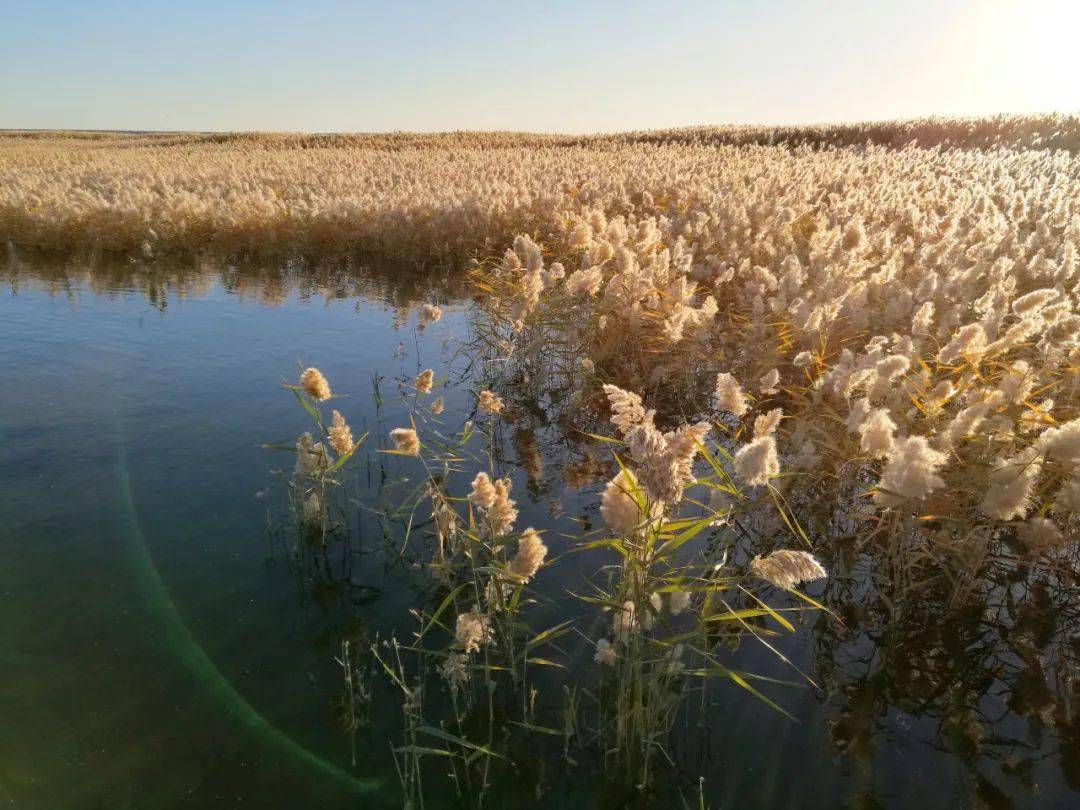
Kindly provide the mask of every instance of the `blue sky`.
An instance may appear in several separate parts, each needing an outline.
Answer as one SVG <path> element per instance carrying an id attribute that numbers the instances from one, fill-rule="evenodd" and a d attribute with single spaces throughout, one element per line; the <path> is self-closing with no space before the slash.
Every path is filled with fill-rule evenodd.
<path id="1" fill-rule="evenodd" d="M 219 130 L 350 131 L 484 129 L 584 132 L 739 122 L 784 123 L 1049 110 L 1080 111 L 1080 49 L 1073 40 L 1080 27 L 1080 3 L 1072 0 L 865 0 L 861 2 L 565 2 L 525 3 L 346 2 L 342 0 L 203 2 L 77 2 L 0 0 L 0 127 Z"/>

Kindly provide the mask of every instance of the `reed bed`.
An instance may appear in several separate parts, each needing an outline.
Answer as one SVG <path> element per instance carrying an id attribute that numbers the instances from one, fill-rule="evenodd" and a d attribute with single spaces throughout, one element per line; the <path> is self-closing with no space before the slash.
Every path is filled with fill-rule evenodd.
<path id="1" fill-rule="evenodd" d="M 389 433 L 390 452 L 423 474 L 412 503 L 427 510 L 431 551 L 423 566 L 440 596 L 435 609 L 416 609 L 414 637 L 375 642 L 362 662 L 355 648 L 342 648 L 350 719 L 360 716 L 372 661 L 400 692 L 405 737 L 393 749 L 409 806 L 423 806 L 425 761 L 439 757 L 462 796 L 484 796 L 515 732 L 560 739 L 567 762 L 592 745 L 604 766 L 636 786 L 651 782 L 675 716 L 695 683 L 720 678 L 761 697 L 752 675 L 727 668 L 724 645 L 743 636 L 769 646 L 803 612 L 823 609 L 797 586 L 823 578 L 839 534 L 874 558 L 874 586 L 901 607 L 930 592 L 948 607 L 999 602 L 1002 587 L 986 571 L 1027 571 L 1039 582 L 1069 568 L 1080 525 L 1080 125 L 1074 116 L 773 129 L 701 129 L 577 138 L 509 133 L 424 136 L 72 135 L 13 134 L 0 142 L 0 236 L 16 246 L 60 253 L 87 251 L 156 257 L 178 252 L 238 255 L 374 255 L 467 264 L 480 312 L 475 334 L 486 374 L 475 421 L 453 435 L 441 433 L 439 381 L 425 371 L 407 391 L 412 420 Z M 513 492 L 491 461 L 497 426 L 506 412 L 532 407 L 610 451 L 599 507 L 603 526 L 574 538 L 580 549 L 611 555 L 575 597 L 597 614 L 593 623 L 532 627 L 533 578 L 543 567 L 575 564 L 574 552 L 551 560 L 543 534 L 518 524 Z M 300 540 L 309 547 L 329 542 L 340 523 L 333 506 L 358 444 L 321 374 L 309 368 L 292 389 L 315 426 L 298 440 L 290 492 Z M 538 715 L 531 697 L 536 670 L 580 667 L 569 640 L 584 643 L 594 672 L 587 688 L 567 683 L 560 718 Z M 771 546 L 750 558 L 739 539 L 750 524 Z M 449 692 L 449 715 L 436 716 L 430 699 L 436 686 Z M 465 490 L 454 484 L 466 467 L 482 469 Z"/>
<path id="2" fill-rule="evenodd" d="M 778 681 L 726 665 L 730 647 L 751 638 L 777 654 L 797 678 L 813 684 L 775 648 L 775 640 L 822 606 L 796 588 L 828 576 L 815 557 L 803 549 L 780 549 L 747 559 L 727 543 L 701 543 L 719 527 L 736 520 L 750 502 L 724 468 L 725 451 L 706 439 L 707 424 L 683 428 L 664 439 L 672 464 L 664 474 L 638 460 L 633 447 L 653 424 L 637 397 L 612 386 L 606 391 L 614 411 L 608 441 L 618 448 L 629 442 L 625 464 L 616 450 L 617 473 L 604 488 L 599 510 L 604 526 L 580 531 L 563 554 L 553 558 L 542 532 L 521 524 L 511 477 L 498 476 L 495 455 L 507 407 L 501 396 L 486 388 L 476 394 L 476 419 L 451 432 L 443 426 L 441 384 L 429 368 L 401 387 L 409 424 L 389 430 L 380 456 L 398 458 L 410 484 L 393 498 L 409 516 L 404 545 L 414 533 L 428 538 L 415 565 L 427 593 L 409 613 L 416 626 L 410 638 L 373 638 L 364 650 L 345 638 L 339 659 L 346 685 L 338 709 L 343 728 L 352 733 L 370 720 L 373 676 L 381 672 L 402 707 L 401 738 L 391 742 L 406 807 L 422 807 L 435 782 L 447 776 L 465 805 L 482 806 L 521 750 L 547 749 L 555 767 L 572 767 L 587 758 L 637 795 L 648 793 L 658 769 L 674 762 L 669 737 L 682 704 L 712 681 L 724 681 L 760 700 L 763 711 L 783 709 L 760 690 Z M 365 436 L 356 437 L 336 404 L 331 384 L 316 368 L 307 368 L 290 388 L 314 427 L 297 439 L 289 496 L 297 559 L 349 541 L 346 491 Z M 581 592 L 569 594 L 584 610 L 551 626 L 536 626 L 533 616 L 562 596 L 534 587 L 542 567 L 570 566 L 583 573 Z M 582 569 L 583 551 L 608 557 L 594 572 Z M 430 305 L 422 310 L 421 326 L 437 322 L 442 312 Z"/>
<path id="3" fill-rule="evenodd" d="M 1052 160 L 1051 151 L 1069 166 L 1080 142 L 1080 121 L 1076 116 L 1056 116 L 944 119 L 812 127 L 723 127 L 586 136 L 486 133 L 323 135 L 224 133 L 75 133 L 9 132 L 0 137 L 0 239 L 22 247 L 57 253 L 108 253 L 153 257 L 165 254 L 212 252 L 220 256 L 334 255 L 360 253 L 413 260 L 457 261 L 501 251 L 519 231 L 546 239 L 570 215 L 598 208 L 606 215 L 669 215 L 683 209 L 710 216 L 716 197 L 736 196 L 749 211 L 780 186 L 816 184 L 786 198 L 797 218 L 834 196 L 843 201 L 861 186 L 910 181 L 913 166 L 931 181 L 943 173 L 953 184 L 974 183 L 963 150 L 992 149 L 1006 159 Z"/>
<path id="4" fill-rule="evenodd" d="M 723 411 L 735 476 L 752 487 L 774 482 L 792 497 L 824 490 L 871 534 L 976 557 L 1003 540 L 1036 554 L 1061 548 L 1076 537 L 1080 502 L 1080 287 L 1080 161 L 1065 152 L 898 150 L 870 148 L 763 155 L 754 147 L 718 159 L 731 170 L 722 184 L 690 181 L 662 201 L 643 191 L 630 211 L 612 215 L 599 206 L 567 213 L 558 232 L 541 239 L 522 233 L 500 261 L 487 261 L 475 273 L 476 285 L 503 330 L 493 336 L 519 364 L 518 377 L 574 391 L 574 405 L 596 403 L 600 383 L 617 383 L 667 417 L 706 414 L 711 404 Z"/>

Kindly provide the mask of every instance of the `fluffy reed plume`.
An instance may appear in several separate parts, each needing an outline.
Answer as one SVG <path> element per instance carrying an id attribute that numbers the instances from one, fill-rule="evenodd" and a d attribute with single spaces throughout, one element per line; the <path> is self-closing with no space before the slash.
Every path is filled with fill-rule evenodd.
<path id="1" fill-rule="evenodd" d="M 884 408 L 876 408 L 870 412 L 859 428 L 861 451 L 874 458 L 885 458 L 892 452 L 897 425 L 890 417 L 888 409 Z"/>
<path id="2" fill-rule="evenodd" d="M 725 372 L 718 374 L 714 390 L 714 403 L 718 409 L 728 411 L 740 418 L 747 412 L 748 408 L 743 391 L 733 376 L 729 373 Z"/>
<path id="3" fill-rule="evenodd" d="M 567 277 L 564 287 L 568 295 L 574 297 L 596 295 L 601 288 L 604 280 L 603 270 L 599 267 L 593 267 L 576 271 Z"/>
<path id="4" fill-rule="evenodd" d="M 601 638 L 596 643 L 596 649 L 593 660 L 598 664 L 610 666 L 614 666 L 618 658 L 617 652 L 613 645 L 605 638 Z"/>
<path id="5" fill-rule="evenodd" d="M 944 448 L 950 448 L 964 438 L 973 435 L 983 423 L 987 416 L 1004 401 L 1005 395 L 999 391 L 994 391 L 977 402 L 960 410 L 945 428 L 937 437 L 937 443 Z"/>
<path id="6" fill-rule="evenodd" d="M 989 476 L 989 486 L 981 505 L 982 510 L 990 516 L 1003 521 L 1025 516 L 1031 507 L 1031 492 L 1040 474 L 1043 461 L 1038 449 L 1031 446 L 1010 458 L 997 462 Z"/>
<path id="7" fill-rule="evenodd" d="M 434 399 L 429 406 L 429 410 L 431 414 L 436 415 L 443 413 L 444 409 L 444 400 L 442 396 L 439 396 Z"/>
<path id="8" fill-rule="evenodd" d="M 515 501 L 509 497 L 511 483 L 508 477 L 494 482 L 495 496 L 494 501 L 487 511 L 486 516 L 494 536 L 501 536 L 511 531 L 518 514 L 515 505 Z"/>
<path id="9" fill-rule="evenodd" d="M 1059 546 L 1063 539 L 1062 533 L 1052 521 L 1043 517 L 1036 517 L 1019 527 L 1018 533 L 1019 539 L 1030 549 L 1034 551 L 1044 551 Z"/>
<path id="10" fill-rule="evenodd" d="M 780 422 L 783 417 L 783 409 L 777 408 L 756 417 L 754 424 L 753 432 L 754 438 L 758 438 L 775 434 Z"/>
<path id="11" fill-rule="evenodd" d="M 328 441 L 332 449 L 339 455 L 344 455 L 350 452 L 354 446 L 354 439 L 350 428 L 343 417 L 337 410 L 333 410 L 331 427 L 328 432 Z"/>
<path id="12" fill-rule="evenodd" d="M 535 529 L 526 528 L 518 540 L 518 550 L 508 566 L 508 573 L 519 582 L 529 582 L 542 565 L 548 550 Z"/>
<path id="13" fill-rule="evenodd" d="M 462 653 L 452 652 L 446 656 L 444 661 L 439 667 L 439 673 L 455 691 L 464 688 L 469 680 L 466 655 Z"/>
<path id="14" fill-rule="evenodd" d="M 629 468 L 624 468 L 607 484 L 602 496 L 600 509 L 601 515 L 608 527 L 618 534 L 625 535 L 634 535 L 646 520 L 638 501 L 641 491 L 634 473 Z"/>
<path id="15" fill-rule="evenodd" d="M 432 390 L 434 378 L 434 371 L 431 369 L 426 369 L 415 378 L 413 386 L 418 392 L 424 394 L 428 393 Z"/>
<path id="16" fill-rule="evenodd" d="M 326 379 L 317 368 L 311 367 L 302 372 L 299 382 L 299 387 L 304 391 L 313 399 L 317 401 L 321 401 L 331 398 L 331 393 L 330 388 Z"/>
<path id="17" fill-rule="evenodd" d="M 780 380 L 780 374 L 778 370 L 774 368 L 765 374 L 759 381 L 759 389 L 762 394 L 772 394 L 777 392 L 777 386 Z"/>
<path id="18" fill-rule="evenodd" d="M 676 503 L 681 500 L 684 486 L 693 479 L 692 466 L 700 446 L 710 429 L 708 422 L 681 426 L 675 430 L 662 433 L 653 424 L 654 411 L 645 411 L 639 395 L 608 384 L 603 386 L 611 408 L 611 422 L 627 440 L 631 455 L 638 464 L 646 492 L 654 503 Z"/>
<path id="19" fill-rule="evenodd" d="M 1023 360 L 1017 360 L 1011 364 L 1006 374 L 999 380 L 999 390 L 1003 399 L 1012 404 L 1020 404 L 1030 396 L 1034 387 L 1035 377 L 1028 362 Z"/>
<path id="20" fill-rule="evenodd" d="M 486 389 L 480 392 L 478 396 L 478 406 L 482 412 L 498 415 L 502 413 L 504 407 L 504 403 L 502 399 L 491 391 Z"/>
<path id="21" fill-rule="evenodd" d="M 1013 313 L 1022 317 L 1033 313 L 1052 301 L 1059 298 L 1060 294 L 1058 290 L 1047 288 L 1031 291 L 1015 299 L 1011 307 Z"/>
<path id="22" fill-rule="evenodd" d="M 807 552 L 796 550 L 777 550 L 765 556 L 757 555 L 749 563 L 750 573 L 776 587 L 787 590 L 792 588 L 803 582 L 807 582 L 825 578 L 827 574 L 825 570 L 813 555 Z"/>
<path id="23" fill-rule="evenodd" d="M 669 612 L 673 615 L 678 615 L 687 609 L 690 605 L 692 594 L 688 591 L 680 591 L 672 591 L 669 596 L 669 604 L 668 602 Z"/>
<path id="24" fill-rule="evenodd" d="M 422 305 L 420 313 L 420 323 L 421 327 L 437 322 L 442 318 L 442 311 L 439 306 L 426 303 Z"/>
<path id="25" fill-rule="evenodd" d="M 953 364 L 962 359 L 973 361 L 978 360 L 986 350 L 987 346 L 986 334 L 981 324 L 975 323 L 964 326 L 953 335 L 951 340 L 942 348 L 937 357 L 938 362 L 947 365 Z"/>
<path id="26" fill-rule="evenodd" d="M 1048 458 L 1070 467 L 1080 466 L 1080 417 L 1057 427 L 1049 428 L 1040 435 L 1038 445 Z"/>
<path id="27" fill-rule="evenodd" d="M 1056 510 L 1063 513 L 1076 513 L 1080 514 L 1080 476 L 1077 476 L 1063 485 L 1056 494 L 1053 504 Z"/>
<path id="28" fill-rule="evenodd" d="M 472 483 L 469 498 L 475 505 L 483 509 L 490 509 L 494 503 L 497 496 L 495 488 L 488 473 L 482 471 L 477 474 Z"/>
<path id="29" fill-rule="evenodd" d="M 316 443 L 310 433 L 306 432 L 300 436 L 296 446 L 297 459 L 295 464 L 293 477 L 294 481 L 301 485 L 307 480 L 319 478 L 330 467 L 325 447 L 322 443 Z"/>
<path id="30" fill-rule="evenodd" d="M 684 487 L 694 480 L 693 463 L 711 428 L 705 421 L 690 425 L 682 425 L 674 430 L 659 434 L 651 424 L 641 426 L 633 435 L 629 436 L 632 454 L 640 463 L 645 474 L 646 489 L 655 501 L 675 505 L 682 499 Z"/>
<path id="31" fill-rule="evenodd" d="M 610 422 L 624 435 L 644 422 L 648 414 L 643 407 L 641 398 L 638 394 L 624 390 L 610 384 L 604 384 L 603 389 L 608 399 L 611 410 Z"/>
<path id="32" fill-rule="evenodd" d="M 879 488 L 874 495 L 874 502 L 883 506 L 898 506 L 906 499 L 918 499 L 943 486 L 945 481 L 935 473 L 946 462 L 946 455 L 930 447 L 925 437 L 915 436 L 897 440 L 894 444 L 882 473 Z"/>
<path id="33" fill-rule="evenodd" d="M 463 654 L 468 655 L 479 650 L 481 645 L 491 642 L 492 632 L 491 625 L 488 617 L 480 613 L 478 609 L 474 606 L 470 612 L 458 614 L 455 630 L 455 640 L 456 644 Z"/>
<path id="34" fill-rule="evenodd" d="M 510 531 L 518 514 L 513 500 L 509 496 L 511 485 L 509 478 L 492 481 L 487 472 L 479 472 L 473 481 L 469 500 L 483 511 L 494 536 L 500 536 Z"/>
<path id="35" fill-rule="evenodd" d="M 780 467 L 775 438 L 773 435 L 767 434 L 754 439 L 749 443 L 741 447 L 734 456 L 734 468 L 736 473 L 743 481 L 752 486 L 763 485 L 780 474 Z"/>
<path id="36" fill-rule="evenodd" d="M 868 399 L 864 397 L 857 400 L 851 404 L 848 416 L 845 421 L 845 425 L 850 433 L 859 435 L 862 425 L 866 420 L 872 408 Z"/>
<path id="37" fill-rule="evenodd" d="M 620 609 L 615 611 L 613 619 L 613 632 L 617 640 L 624 643 L 628 642 L 631 635 L 639 629 L 640 625 L 637 619 L 637 610 L 635 604 L 632 600 L 626 600 Z"/>
<path id="38" fill-rule="evenodd" d="M 411 428 L 396 428 L 390 431 L 389 436 L 395 446 L 395 450 L 405 455 L 418 456 L 420 449 L 420 442 L 415 430 Z"/>

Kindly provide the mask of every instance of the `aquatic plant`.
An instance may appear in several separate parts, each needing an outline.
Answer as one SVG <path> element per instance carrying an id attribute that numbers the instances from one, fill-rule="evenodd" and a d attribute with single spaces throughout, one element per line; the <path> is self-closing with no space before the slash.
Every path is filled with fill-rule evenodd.
<path id="1" fill-rule="evenodd" d="M 711 405 L 735 418 L 723 429 L 754 437 L 733 447 L 735 475 L 750 487 L 773 481 L 787 493 L 832 479 L 838 493 L 865 471 L 876 483 L 863 491 L 898 528 L 927 513 L 947 526 L 965 526 L 989 516 L 1015 532 L 1031 513 L 1055 524 L 1065 540 L 1078 536 L 1070 481 L 1078 464 L 1072 429 L 1080 412 L 1080 162 L 1063 152 L 883 150 L 868 146 L 864 149 L 713 155 L 715 162 L 746 170 L 734 194 L 718 195 L 690 180 L 659 195 L 643 188 L 619 207 L 605 202 L 570 208 L 543 241 L 522 235 L 500 259 L 482 263 L 473 275 L 480 302 L 503 327 L 490 330 L 490 344 L 521 370 L 518 376 L 578 392 L 567 401 L 595 408 L 597 389 L 614 385 L 648 391 L 661 418 L 702 413 Z M 617 428 L 644 418 L 633 401 L 611 402 Z M 640 428 L 631 449 L 657 445 L 659 432 Z M 663 463 L 639 470 L 648 477 L 662 476 Z M 548 278 L 546 267 L 579 268 Z M 820 188 L 835 188 L 824 201 L 815 195 Z M 581 374 L 580 357 L 588 357 L 591 371 Z"/>
<path id="2" fill-rule="evenodd" d="M 433 372 L 402 380 L 412 421 L 390 433 L 395 455 L 423 478 L 410 502 L 424 505 L 433 546 L 423 567 L 440 596 L 416 612 L 420 628 L 395 665 L 407 701 L 419 682 L 445 690 L 452 712 L 433 721 L 434 705 L 421 705 L 401 746 L 403 783 L 415 785 L 430 746 L 419 728 L 439 728 L 456 784 L 485 789 L 512 736 L 496 718 L 512 711 L 518 731 L 561 736 L 564 755 L 598 742 L 609 770 L 638 785 L 653 778 L 675 718 L 701 683 L 720 678 L 760 697 L 753 676 L 727 667 L 724 645 L 744 639 L 765 644 L 818 602 L 792 589 L 858 557 L 887 607 L 882 623 L 909 632 L 901 607 L 936 599 L 929 616 L 987 601 L 994 566 L 1048 571 L 1074 553 L 1080 498 L 1080 298 L 1080 162 L 1074 153 L 1033 148 L 935 149 L 865 145 L 818 149 L 724 144 L 690 136 L 653 141 L 625 137 L 569 149 L 530 146 L 506 183 L 520 182 L 511 203 L 487 187 L 471 202 L 386 217 L 367 235 L 382 248 L 454 232 L 447 255 L 477 255 L 470 277 L 481 314 L 471 326 L 486 372 L 475 379 L 477 421 L 446 437 L 432 420 L 444 410 Z M 582 529 L 569 548 L 519 523 L 518 492 L 500 464 L 497 437 L 503 420 L 519 420 L 512 441 L 535 493 L 544 466 L 525 416 L 542 401 L 566 432 L 593 446 L 566 478 L 603 481 L 595 502 L 604 525 Z M 591 621 L 535 628 L 547 568 L 572 564 L 578 553 L 610 555 L 574 592 Z M 566 689 L 561 725 L 536 708 L 537 672 L 581 665 L 593 661 L 588 690 Z M 297 521 L 326 525 L 326 492 L 307 484 Z M 303 480 L 324 466 L 321 436 L 306 441 Z M 971 735 L 972 714 L 958 709 L 945 713 L 951 734 Z M 494 160 L 495 147 L 467 155 L 476 168 Z M 403 149 L 399 161 L 441 161 L 436 148 L 421 157 Z M 566 649 L 576 636 L 586 652 Z M 777 608 L 764 597 L 793 600 Z"/>
<path id="3" fill-rule="evenodd" d="M 1011 207 L 1011 179 L 972 174 L 971 163 L 1001 164 L 1011 178 L 1028 173 L 1052 177 L 1048 197 L 1067 184 L 1076 151 L 1080 151 L 1080 120 L 1074 114 L 958 119 L 942 118 L 811 127 L 712 127 L 588 136 L 475 133 L 352 135 L 6 132 L 0 140 L 0 241 L 47 252 L 116 252 L 146 260 L 171 253 L 274 256 L 360 253 L 415 259 L 437 258 L 452 261 L 498 253 L 520 233 L 548 243 L 568 225 L 564 241 L 576 251 L 604 234 L 588 219 L 593 210 L 638 221 L 654 216 L 670 218 L 689 244 L 719 236 L 728 260 L 766 267 L 787 255 L 745 251 L 745 241 L 790 226 L 806 235 L 818 214 L 844 218 L 842 249 L 855 250 L 875 240 L 874 227 L 890 218 L 901 228 L 910 211 L 905 186 L 914 181 L 921 197 L 940 196 L 953 204 L 970 205 L 985 191 L 995 207 Z M 567 289 L 580 296 L 596 295 L 603 281 L 606 248 L 599 244 L 588 265 L 560 260 L 531 275 L 533 290 L 555 285 L 565 271 Z M 896 183 L 899 194 L 875 191 L 877 207 L 849 204 L 855 194 Z M 684 311 L 667 321 L 671 333 L 694 330 Z M 1061 164 L 1065 176 L 1054 177 L 1050 164 Z"/>
<path id="4" fill-rule="evenodd" d="M 301 434 L 295 446 L 296 459 L 290 483 L 291 500 L 295 511 L 300 517 L 299 525 L 310 541 L 323 544 L 327 528 L 328 489 L 336 483 L 334 478 L 352 458 L 367 434 L 354 441 L 351 429 L 339 411 L 332 410 L 330 425 L 326 423 L 320 404 L 332 397 L 330 387 L 324 375 L 315 366 L 303 369 L 297 386 L 286 384 L 313 422 L 321 441 L 317 441 L 309 431 Z M 327 445 L 333 452 L 333 456 L 327 449 Z"/>
<path id="5" fill-rule="evenodd" d="M 436 606 L 411 611 L 421 627 L 408 645 L 393 639 L 370 644 L 370 658 L 402 693 L 404 738 L 394 750 L 406 800 L 422 804 L 425 757 L 448 756 L 458 791 L 482 798 L 491 783 L 491 769 L 508 756 L 504 713 L 521 711 L 514 725 L 526 732 L 548 734 L 558 719 L 544 717 L 536 702 L 540 670 L 578 670 L 565 642 L 577 635 L 598 667 L 588 709 L 576 705 L 563 708 L 564 757 L 574 748 L 597 745 L 597 760 L 611 765 L 613 777 L 638 786 L 650 784 L 659 759 L 670 759 L 665 743 L 685 696 L 715 678 L 732 682 L 761 700 L 764 711 L 777 706 L 754 686 L 755 675 L 730 669 L 722 661 L 728 645 L 741 637 L 756 638 L 772 651 L 772 631 L 761 623 L 771 618 L 781 630 L 794 631 L 788 616 L 819 607 L 809 596 L 791 608 L 768 606 L 754 583 L 762 579 L 783 590 L 826 576 L 821 564 L 804 551 L 778 552 L 740 567 L 730 559 L 733 548 L 705 547 L 695 539 L 755 504 L 736 487 L 727 463 L 705 445 L 711 426 L 704 421 L 661 432 L 640 395 L 607 385 L 615 446 L 626 446 L 627 464 L 615 453 L 619 471 L 603 491 L 599 506 L 607 528 L 583 533 L 563 556 L 551 561 L 549 547 L 533 527 L 517 528 L 519 514 L 510 478 L 495 473 L 491 451 L 504 409 L 501 398 L 484 388 L 476 398 L 483 421 L 477 430 L 468 422 L 456 436 L 445 436 L 420 398 L 436 385 L 428 372 L 429 385 L 401 385 L 414 427 L 393 429 L 389 435 L 394 448 L 382 451 L 422 470 L 424 482 L 405 500 L 430 513 L 429 530 L 435 541 L 425 566 L 432 585 L 441 595 Z M 545 566 L 572 565 L 579 552 L 615 551 L 615 559 L 588 578 L 591 590 L 576 597 L 603 624 L 597 637 L 595 620 L 571 618 L 543 629 L 533 627 L 529 615 L 548 597 L 533 588 Z M 295 489 L 307 483 L 318 506 L 319 524 L 342 481 L 330 477 L 342 464 L 307 432 L 299 439 Z M 341 708 L 351 730 L 366 711 L 370 687 L 356 678 L 367 666 L 354 647 L 343 646 L 341 662 L 346 684 Z M 310 392 L 293 386 L 301 403 L 321 428 L 320 395 L 327 382 Z M 465 458 L 481 466 L 462 495 L 453 495 L 453 480 Z M 435 716 L 424 696 L 441 681 L 449 697 L 449 714 Z M 699 489 L 729 496 L 720 508 L 706 507 L 686 493 Z M 335 410 L 327 441 L 338 452 L 347 423 Z M 778 408 L 762 417 L 758 429 L 768 439 L 782 419 Z M 302 497 L 295 499 L 297 525 L 310 526 L 314 511 Z M 468 445 L 486 437 L 486 453 L 476 454 Z M 445 748 L 434 749 L 425 740 L 438 736 Z M 419 424 L 430 433 L 421 441 Z"/>

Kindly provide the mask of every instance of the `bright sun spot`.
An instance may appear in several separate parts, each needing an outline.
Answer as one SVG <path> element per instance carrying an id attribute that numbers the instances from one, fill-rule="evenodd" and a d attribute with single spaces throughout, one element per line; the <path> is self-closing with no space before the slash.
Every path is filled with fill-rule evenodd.
<path id="1" fill-rule="evenodd" d="M 959 80 L 970 93 L 972 113 L 1053 111 L 1080 111 L 1080 49 L 1077 42 L 1077 33 L 1080 29 L 1080 4 L 1067 0 L 1005 0 L 1005 2 L 983 2 L 973 11 L 970 30 L 957 32 L 960 41 L 948 59 Z"/>

